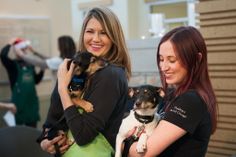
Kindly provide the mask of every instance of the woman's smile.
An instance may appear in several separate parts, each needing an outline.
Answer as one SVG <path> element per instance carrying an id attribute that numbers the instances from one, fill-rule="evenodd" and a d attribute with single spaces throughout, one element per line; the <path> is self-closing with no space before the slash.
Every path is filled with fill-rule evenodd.
<path id="1" fill-rule="evenodd" d="M 97 19 L 93 18 L 91 18 L 88 22 L 85 30 L 84 37 L 84 43 L 87 50 L 97 56 L 104 56 L 110 49 L 112 45 L 112 43 L 106 32 L 103 28 L 102 26 Z"/>

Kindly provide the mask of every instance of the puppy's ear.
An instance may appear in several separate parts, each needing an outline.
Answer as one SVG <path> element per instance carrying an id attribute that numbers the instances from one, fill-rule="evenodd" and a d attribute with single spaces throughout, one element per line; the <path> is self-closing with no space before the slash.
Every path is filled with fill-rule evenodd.
<path id="1" fill-rule="evenodd" d="M 67 64 L 67 70 L 71 69 L 70 68 L 70 66 L 73 61 L 73 59 L 70 59 Z"/>
<path id="2" fill-rule="evenodd" d="M 157 87 L 157 91 L 162 98 L 166 95 L 165 94 L 163 88 L 159 87 Z"/>
<path id="3" fill-rule="evenodd" d="M 128 95 L 131 99 L 132 98 L 134 94 L 134 90 L 133 87 L 129 87 L 128 90 Z"/>
<path id="4" fill-rule="evenodd" d="M 97 63 L 100 67 L 104 67 L 108 65 L 108 61 L 107 63 L 106 60 L 102 59 L 98 59 L 97 62 Z"/>
<path id="5" fill-rule="evenodd" d="M 93 63 L 98 59 L 94 56 L 92 56 L 90 59 L 90 63 Z"/>

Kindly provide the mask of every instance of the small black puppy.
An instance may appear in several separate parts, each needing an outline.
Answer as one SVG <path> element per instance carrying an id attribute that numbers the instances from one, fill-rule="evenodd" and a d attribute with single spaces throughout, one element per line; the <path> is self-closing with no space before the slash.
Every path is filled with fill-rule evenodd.
<path id="1" fill-rule="evenodd" d="M 90 79 L 92 75 L 93 74 L 100 69 L 105 68 L 108 64 L 108 62 L 104 59 L 100 57 L 95 56 L 91 53 L 86 51 L 84 52 L 79 52 L 74 56 L 72 60 L 68 62 L 67 68 L 69 69 L 71 63 L 73 62 L 75 65 L 75 67 L 73 71 L 73 76 L 71 81 L 68 87 L 68 91 L 72 99 L 73 103 L 77 106 L 81 107 L 83 109 L 87 112 L 91 112 L 93 111 L 93 107 L 91 103 L 82 99 L 81 98 L 81 94 L 89 85 Z M 37 142 L 39 143 L 44 139 L 48 139 L 50 140 L 57 136 L 59 130 L 67 131 L 68 127 L 66 121 L 64 117 L 64 112 L 58 91 L 58 84 L 56 84 L 51 96 L 51 101 L 46 121 L 43 127 L 44 128 L 42 133 L 39 138 L 38 136 Z M 57 150 L 56 156 L 60 156 L 60 154 Z"/>
<path id="2" fill-rule="evenodd" d="M 73 77 L 68 87 L 68 90 L 72 99 L 73 103 L 82 108 L 87 112 L 92 112 L 93 110 L 93 105 L 89 102 L 82 99 L 81 100 L 81 95 L 85 89 L 84 87 L 85 85 L 85 78 L 86 80 L 86 86 L 90 85 L 89 84 L 90 76 L 97 71 L 107 66 L 108 64 L 108 62 L 104 59 L 100 57 L 94 56 L 93 54 L 86 51 L 87 52 L 81 52 L 76 55 L 70 62 L 68 62 L 67 68 L 69 69 L 71 63 L 72 61 L 75 65 L 75 67 L 73 71 Z"/>

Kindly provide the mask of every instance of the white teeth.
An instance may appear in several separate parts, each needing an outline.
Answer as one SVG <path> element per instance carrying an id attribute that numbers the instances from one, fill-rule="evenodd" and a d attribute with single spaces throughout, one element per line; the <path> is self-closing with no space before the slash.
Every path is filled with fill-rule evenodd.
<path id="1" fill-rule="evenodd" d="M 101 48 L 103 46 L 97 45 L 90 45 L 93 47 L 97 48 Z"/>

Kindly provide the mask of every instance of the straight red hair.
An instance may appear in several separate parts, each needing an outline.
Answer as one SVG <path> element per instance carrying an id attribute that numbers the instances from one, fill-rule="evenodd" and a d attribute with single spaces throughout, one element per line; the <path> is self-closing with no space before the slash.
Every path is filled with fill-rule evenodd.
<path id="1" fill-rule="evenodd" d="M 167 90 L 167 85 L 164 78 L 159 66 L 160 60 L 159 55 L 160 45 L 165 42 L 169 41 L 173 44 L 175 51 L 176 55 L 180 60 L 181 64 L 186 68 L 188 72 L 187 74 L 187 78 L 184 83 L 177 88 L 174 94 L 175 97 L 185 92 L 190 89 L 193 89 L 197 91 L 199 95 L 200 95 L 207 105 L 208 110 L 211 116 L 212 126 L 212 133 L 214 133 L 216 129 L 217 123 L 217 105 L 216 98 L 210 79 L 208 71 L 207 56 L 207 48 L 204 39 L 199 31 L 195 28 L 191 26 L 184 26 L 186 27 L 181 26 L 170 31 L 162 37 L 159 44 L 157 48 L 157 63 L 159 70 L 161 78 L 162 83 L 164 90 Z"/>

